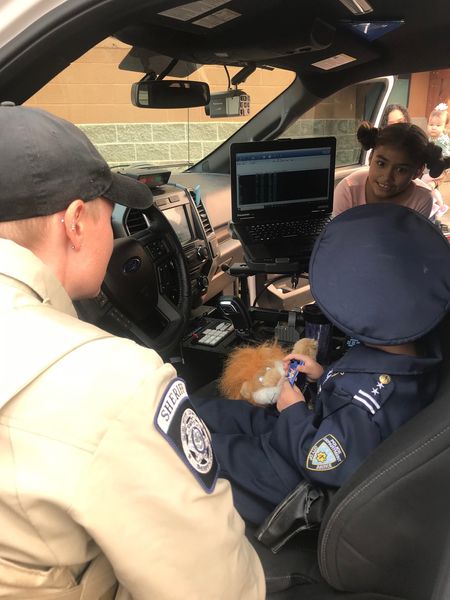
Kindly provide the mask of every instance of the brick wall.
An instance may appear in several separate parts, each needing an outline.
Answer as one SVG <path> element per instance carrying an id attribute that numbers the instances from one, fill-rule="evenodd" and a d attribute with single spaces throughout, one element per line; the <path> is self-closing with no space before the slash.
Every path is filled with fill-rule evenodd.
<path id="1" fill-rule="evenodd" d="M 361 151 L 361 147 L 356 139 L 356 130 L 358 119 L 340 118 L 332 119 L 318 118 L 310 119 L 306 118 L 302 118 L 284 132 L 283 137 L 298 137 L 335 136 L 337 140 L 336 161 L 337 166 L 352 164 L 358 162 Z"/>
<path id="2" fill-rule="evenodd" d="M 166 165 L 181 169 L 196 162 L 211 152 L 242 125 L 238 122 L 220 122 L 200 123 L 181 123 L 91 124 L 79 125 L 96 146 L 109 164 L 114 166 L 123 163 L 149 162 L 154 165 Z M 351 119 L 301 119 L 285 132 L 284 137 L 296 137 L 337 136 L 337 148 L 336 165 L 348 165 L 358 161 L 361 149 L 355 138 L 356 121 Z"/>
<path id="3" fill-rule="evenodd" d="M 114 165 L 127 162 L 149 162 L 155 165 L 171 165 L 175 168 L 195 163 L 213 150 L 242 125 L 238 122 L 211 122 L 181 123 L 148 123 L 86 124 L 79 126 L 97 147 L 109 164 Z"/>

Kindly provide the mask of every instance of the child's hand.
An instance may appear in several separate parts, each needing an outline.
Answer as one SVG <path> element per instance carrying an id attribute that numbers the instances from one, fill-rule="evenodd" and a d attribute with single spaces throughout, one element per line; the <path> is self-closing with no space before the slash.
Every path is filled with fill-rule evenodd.
<path id="1" fill-rule="evenodd" d="M 294 385 L 293 387 L 286 379 L 282 384 L 280 393 L 277 402 L 277 408 L 280 412 L 286 408 L 296 403 L 301 402 L 305 402 L 305 398 L 299 389 Z"/>
<path id="2" fill-rule="evenodd" d="M 315 381 L 320 378 L 324 371 L 323 367 L 316 361 L 306 355 L 300 354 L 289 354 L 283 358 L 283 365 L 286 375 L 288 370 L 290 361 L 293 359 L 299 361 L 301 361 L 305 364 L 300 364 L 297 366 L 297 370 L 302 373 L 305 373 L 308 379 L 312 381 Z"/>

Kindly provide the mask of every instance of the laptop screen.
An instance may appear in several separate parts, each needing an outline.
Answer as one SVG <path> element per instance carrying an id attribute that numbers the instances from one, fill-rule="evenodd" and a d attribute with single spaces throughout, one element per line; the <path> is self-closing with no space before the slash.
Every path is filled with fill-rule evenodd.
<path id="1" fill-rule="evenodd" d="M 334 138 L 323 137 L 294 140 L 279 140 L 268 142 L 236 143 L 231 146 L 231 166 L 233 218 L 244 217 L 266 218 L 272 213 L 301 214 L 313 211 L 331 212 L 332 208 L 334 181 L 335 153 L 336 142 Z"/>

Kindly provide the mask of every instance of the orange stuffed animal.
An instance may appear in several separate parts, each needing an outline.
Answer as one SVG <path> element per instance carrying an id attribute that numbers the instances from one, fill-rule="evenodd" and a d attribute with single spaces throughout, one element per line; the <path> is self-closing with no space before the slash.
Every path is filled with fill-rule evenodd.
<path id="1" fill-rule="evenodd" d="M 285 375 L 282 362 L 283 357 L 289 353 L 276 342 L 252 346 L 239 347 L 232 351 L 226 360 L 223 372 L 219 380 L 219 390 L 225 396 L 232 399 L 246 400 L 256 405 L 266 405 L 276 403 L 282 381 Z M 292 353 L 305 354 L 315 359 L 317 354 L 317 341 L 310 338 L 302 338 L 295 343 Z"/>

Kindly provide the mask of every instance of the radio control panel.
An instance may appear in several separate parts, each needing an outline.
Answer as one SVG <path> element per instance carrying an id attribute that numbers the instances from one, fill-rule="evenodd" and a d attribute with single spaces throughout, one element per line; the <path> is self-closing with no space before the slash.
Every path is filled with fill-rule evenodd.
<path id="1" fill-rule="evenodd" d="M 215 234 L 203 206 L 198 207 L 189 190 L 168 184 L 161 188 L 161 193 L 155 195 L 155 205 L 161 210 L 172 226 L 182 246 L 184 253 L 191 283 L 192 296 L 194 308 L 202 303 L 202 297 L 208 290 L 209 282 L 217 267 L 218 246 Z"/>
<path id="2" fill-rule="evenodd" d="M 154 198 L 154 204 L 165 216 L 178 238 L 183 250 L 191 284 L 193 308 L 202 305 L 202 296 L 207 293 L 209 284 L 218 267 L 219 249 L 215 233 L 201 200 L 194 192 L 178 184 L 169 182 L 171 173 L 143 163 L 132 166 L 116 167 L 114 170 L 124 175 L 134 178 L 151 187 Z M 172 302 L 178 303 L 177 275 L 170 260 L 163 260 L 168 249 L 155 242 L 148 245 L 147 249 L 158 263 L 158 273 L 161 290 Z M 149 228 L 150 224 L 146 215 L 140 211 L 129 210 L 124 220 L 125 231 L 130 235 Z"/>

